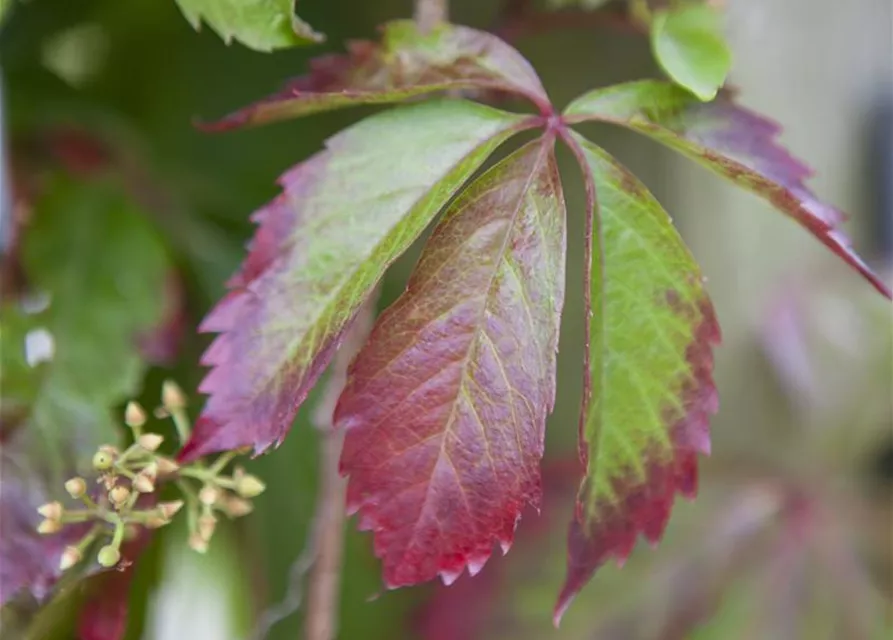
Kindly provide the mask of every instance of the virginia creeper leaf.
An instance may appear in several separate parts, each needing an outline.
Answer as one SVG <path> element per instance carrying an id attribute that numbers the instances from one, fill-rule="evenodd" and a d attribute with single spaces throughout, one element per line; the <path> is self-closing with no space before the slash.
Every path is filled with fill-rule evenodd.
<path id="1" fill-rule="evenodd" d="M 151 330 L 161 319 L 166 278 L 171 271 L 165 250 L 143 213 L 135 209 L 114 186 L 97 183 L 78 183 L 59 179 L 37 203 L 32 221 L 25 231 L 22 249 L 28 279 L 43 302 L 20 305 L 8 300 L 0 312 L 0 390 L 3 448 L 2 485 L 0 504 L 0 605 L 24 588 L 41 601 L 58 577 L 58 557 L 69 538 L 84 532 L 68 527 L 61 536 L 39 537 L 35 529 L 40 519 L 35 509 L 42 503 L 66 497 L 61 482 L 73 474 L 87 475 L 91 457 L 99 443 L 117 443 L 117 433 L 109 410 L 137 391 L 145 366 L 136 343 L 138 336 Z"/>
<path id="2" fill-rule="evenodd" d="M 282 176 L 283 193 L 253 216 L 259 226 L 241 270 L 229 283 L 232 290 L 206 318 L 200 330 L 221 333 L 204 355 L 203 363 L 214 367 L 199 389 L 210 396 L 190 441 L 180 454 L 187 459 L 213 452 L 252 445 L 258 454 L 284 437 L 301 402 L 330 360 L 354 314 L 388 267 L 411 243 L 496 146 L 516 129 L 520 117 L 469 102 L 446 100 L 408 106 L 369 117 L 328 140 L 327 149 Z"/>
<path id="3" fill-rule="evenodd" d="M 381 44 L 365 41 L 350 42 L 348 54 L 327 55 L 312 61 L 309 74 L 292 80 L 277 93 L 205 127 L 216 131 L 277 121 L 355 105 L 393 103 L 447 89 L 478 88 L 516 93 L 528 98 L 538 105 L 549 106 L 549 100 L 534 69 L 515 49 L 493 35 L 465 27 L 444 24 L 423 35 L 413 21 L 396 21 L 386 25 Z"/>
<path id="4" fill-rule="evenodd" d="M 709 104 L 702 104 L 684 90 L 671 84 L 657 81 L 640 81 L 592 91 L 578 98 L 567 107 L 565 114 L 569 121 L 598 120 L 619 124 L 644 134 L 696 161 L 703 166 L 761 197 L 795 220 L 863 276 L 883 295 L 891 297 L 890 289 L 862 260 L 850 246 L 849 240 L 839 228 L 845 217 L 841 211 L 818 200 L 804 183 L 813 172 L 774 141 L 780 129 L 778 125 L 722 97 Z"/>
<path id="5" fill-rule="evenodd" d="M 591 273 L 590 347 L 585 357 L 587 365 L 581 428 L 582 455 L 587 467 L 569 534 L 568 574 L 555 611 L 556 621 L 598 566 L 612 556 L 625 561 L 641 532 L 653 544 L 661 538 L 677 491 L 693 497 L 697 482 L 697 454 L 709 452 L 708 419 L 718 405 L 712 377 L 712 345 L 719 342 L 719 329 L 696 262 L 675 230 L 668 215 L 637 178 L 597 146 L 573 134 L 598 196 Z"/>
<path id="6" fill-rule="evenodd" d="M 674 81 L 704 101 L 712 100 L 724 83 L 731 65 L 731 53 L 724 39 L 719 12 L 708 4 L 684 4 L 655 12 L 650 31 L 652 49 L 659 64 Z"/>
<path id="7" fill-rule="evenodd" d="M 324 36 L 314 31 L 310 26 L 295 15 L 294 10 L 295 0 L 177 0 L 178 6 L 195 30 L 199 30 L 203 19 L 228 45 L 234 39 L 254 50 L 267 52 L 288 47 L 318 43 L 324 40 Z"/>
<path id="8" fill-rule="evenodd" d="M 379 317 L 368 342 L 349 369 L 347 384 L 335 412 L 335 426 L 347 430 L 340 468 L 348 476 L 348 511 L 360 513 L 359 528 L 375 531 L 375 554 L 383 560 L 384 580 L 389 588 L 424 582 L 439 575 L 448 585 L 467 567 L 472 576 L 482 568 L 497 541 L 507 551 L 524 505 L 539 505 L 541 490 L 539 464 L 543 451 L 545 420 L 554 403 L 556 350 L 564 290 L 565 209 L 551 138 L 542 138 L 517 151 L 480 177 L 451 205 L 431 237 L 403 295 Z"/>

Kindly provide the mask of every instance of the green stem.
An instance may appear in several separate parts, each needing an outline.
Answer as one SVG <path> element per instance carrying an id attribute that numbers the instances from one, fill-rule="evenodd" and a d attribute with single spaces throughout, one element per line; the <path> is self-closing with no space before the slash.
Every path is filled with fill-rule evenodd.
<path id="1" fill-rule="evenodd" d="M 651 24 L 651 12 L 647 0 L 629 0 L 629 5 L 630 13 L 635 21 L 647 26 Z"/>
<path id="2" fill-rule="evenodd" d="M 123 520 L 119 516 L 115 525 L 115 529 L 112 540 L 111 544 L 115 549 L 119 549 L 124 537 L 125 529 L 125 524 Z"/>
<path id="3" fill-rule="evenodd" d="M 187 504 L 187 523 L 190 534 L 195 533 L 197 529 L 198 496 L 189 484 L 182 480 L 177 480 L 176 483 L 185 497 Z"/>
<path id="4" fill-rule="evenodd" d="M 69 523 L 85 522 L 93 518 L 98 514 L 93 510 L 80 510 L 76 511 L 67 511 L 62 515 L 61 522 L 68 524 Z"/>
<path id="5" fill-rule="evenodd" d="M 130 458 L 145 456 L 146 452 L 138 444 L 134 443 L 119 456 L 115 462 L 116 468 L 123 468 L 123 464 Z"/>
<path id="6" fill-rule="evenodd" d="M 84 555 L 89 547 L 96 539 L 102 531 L 103 527 L 102 525 L 97 523 L 91 529 L 75 546 L 82 555 Z"/>
<path id="7" fill-rule="evenodd" d="M 235 450 L 231 450 L 224 453 L 218 457 L 209 470 L 214 476 L 218 475 L 227 465 L 230 462 L 237 456 L 239 452 Z"/>
<path id="8" fill-rule="evenodd" d="M 181 444 L 185 444 L 189 440 L 191 433 L 191 426 L 187 414 L 183 409 L 177 409 L 172 411 L 171 412 L 171 417 L 179 437 Z"/>
<path id="9" fill-rule="evenodd" d="M 180 477 L 188 477 L 207 483 L 214 484 L 222 488 L 231 489 L 235 489 L 235 483 L 231 478 L 221 477 L 216 474 L 213 467 L 209 469 L 203 468 L 199 468 L 195 466 L 184 467 L 179 470 Z"/>

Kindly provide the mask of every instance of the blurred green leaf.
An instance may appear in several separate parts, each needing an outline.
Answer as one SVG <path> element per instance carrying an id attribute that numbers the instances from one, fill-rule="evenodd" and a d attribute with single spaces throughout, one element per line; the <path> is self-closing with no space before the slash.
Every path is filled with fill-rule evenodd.
<path id="1" fill-rule="evenodd" d="M 38 430 L 49 443 L 63 447 L 66 439 L 91 434 L 89 446 L 116 439 L 109 409 L 138 391 L 145 366 L 135 342 L 141 333 L 152 329 L 162 318 L 165 282 L 169 267 L 165 246 L 146 218 L 115 185 L 99 183 L 79 183 L 61 177 L 37 204 L 34 220 L 26 232 L 23 249 L 24 267 L 35 290 L 48 298 L 46 309 L 33 315 L 33 332 L 43 330 L 52 338 L 52 350 L 29 427 Z"/>
<path id="2" fill-rule="evenodd" d="M 677 83 L 690 91 L 702 100 L 708 101 L 713 99 L 724 82 L 731 65 L 731 53 L 725 41 L 718 12 L 707 4 L 682 4 L 672 8 L 658 11 L 654 15 L 651 26 L 651 43 L 654 54 L 664 71 Z"/>
<path id="3" fill-rule="evenodd" d="M 0 604 L 25 588 L 40 600 L 48 594 L 58 576 L 58 557 L 69 538 L 81 536 L 77 527 L 66 528 L 66 535 L 39 537 L 36 532 L 38 505 L 64 496 L 62 480 L 72 474 L 88 475 L 92 452 L 101 443 L 117 443 L 118 437 L 110 409 L 138 391 L 146 367 L 138 349 L 137 338 L 162 320 L 165 282 L 170 269 L 165 248 L 145 216 L 129 202 L 123 192 L 111 184 L 83 182 L 61 177 L 52 182 L 37 203 L 22 241 L 22 259 L 33 294 L 15 303 L 9 301 L 0 313 L 2 350 L 0 368 L 3 414 L 3 493 L 0 502 L 0 526 L 3 534 L 0 546 Z"/>
<path id="4" fill-rule="evenodd" d="M 228 45 L 234 38 L 253 50 L 265 52 L 283 48 L 321 42 L 324 38 L 294 14 L 294 0 L 176 0 L 187 20 L 198 30 L 203 19 Z"/>

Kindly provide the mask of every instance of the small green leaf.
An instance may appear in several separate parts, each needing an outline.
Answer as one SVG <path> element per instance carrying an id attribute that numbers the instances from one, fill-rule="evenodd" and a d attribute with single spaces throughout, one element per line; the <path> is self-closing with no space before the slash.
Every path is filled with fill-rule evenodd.
<path id="1" fill-rule="evenodd" d="M 651 43 L 654 55 L 665 72 L 677 83 L 690 91 L 703 101 L 712 100 L 722 86 L 731 66 L 731 53 L 725 41 L 718 12 L 707 4 L 684 4 L 673 8 L 661 10 L 655 13 L 651 26 Z"/>
<path id="2" fill-rule="evenodd" d="M 203 19 L 228 45 L 234 39 L 254 50 L 267 52 L 288 47 L 318 43 L 324 40 L 324 36 L 315 31 L 294 14 L 294 0 L 177 0 L 179 7 L 190 24 L 198 30 Z"/>

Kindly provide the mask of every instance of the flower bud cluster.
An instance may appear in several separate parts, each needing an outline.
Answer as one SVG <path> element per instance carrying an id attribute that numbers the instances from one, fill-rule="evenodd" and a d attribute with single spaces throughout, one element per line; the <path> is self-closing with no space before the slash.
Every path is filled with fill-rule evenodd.
<path id="1" fill-rule="evenodd" d="M 241 450 L 226 452 L 211 464 L 199 459 L 184 466 L 158 452 L 164 444 L 164 436 L 142 431 L 148 419 L 146 411 L 136 402 L 129 402 L 124 413 L 124 422 L 133 433 L 133 443 L 123 451 L 112 445 L 101 445 L 92 457 L 92 467 L 97 476 L 98 489 L 91 491 L 86 479 L 78 476 L 70 478 L 64 484 L 65 490 L 72 499 L 80 502 L 83 508 L 68 508 L 58 500 L 42 505 L 37 510 L 43 518 L 36 530 L 44 536 L 59 533 L 67 524 L 92 522 L 93 526 L 78 542 L 65 548 L 59 562 L 60 571 L 65 571 L 80 563 L 90 551 L 103 542 L 95 557 L 101 566 L 111 568 L 122 563 L 121 544 L 139 535 L 140 528 L 155 529 L 168 524 L 185 505 L 189 527 L 189 546 L 199 552 L 205 552 L 216 528 L 219 514 L 231 519 L 246 515 L 254 509 L 251 500 L 264 491 L 264 483 L 238 466 L 231 475 L 223 475 L 224 469 Z M 182 443 L 189 437 L 191 429 L 186 411 L 186 396 L 175 383 L 166 381 L 162 390 L 162 405 L 153 414 L 172 419 Z M 156 495 L 161 483 L 170 483 L 182 493 L 182 499 L 157 502 Z"/>

